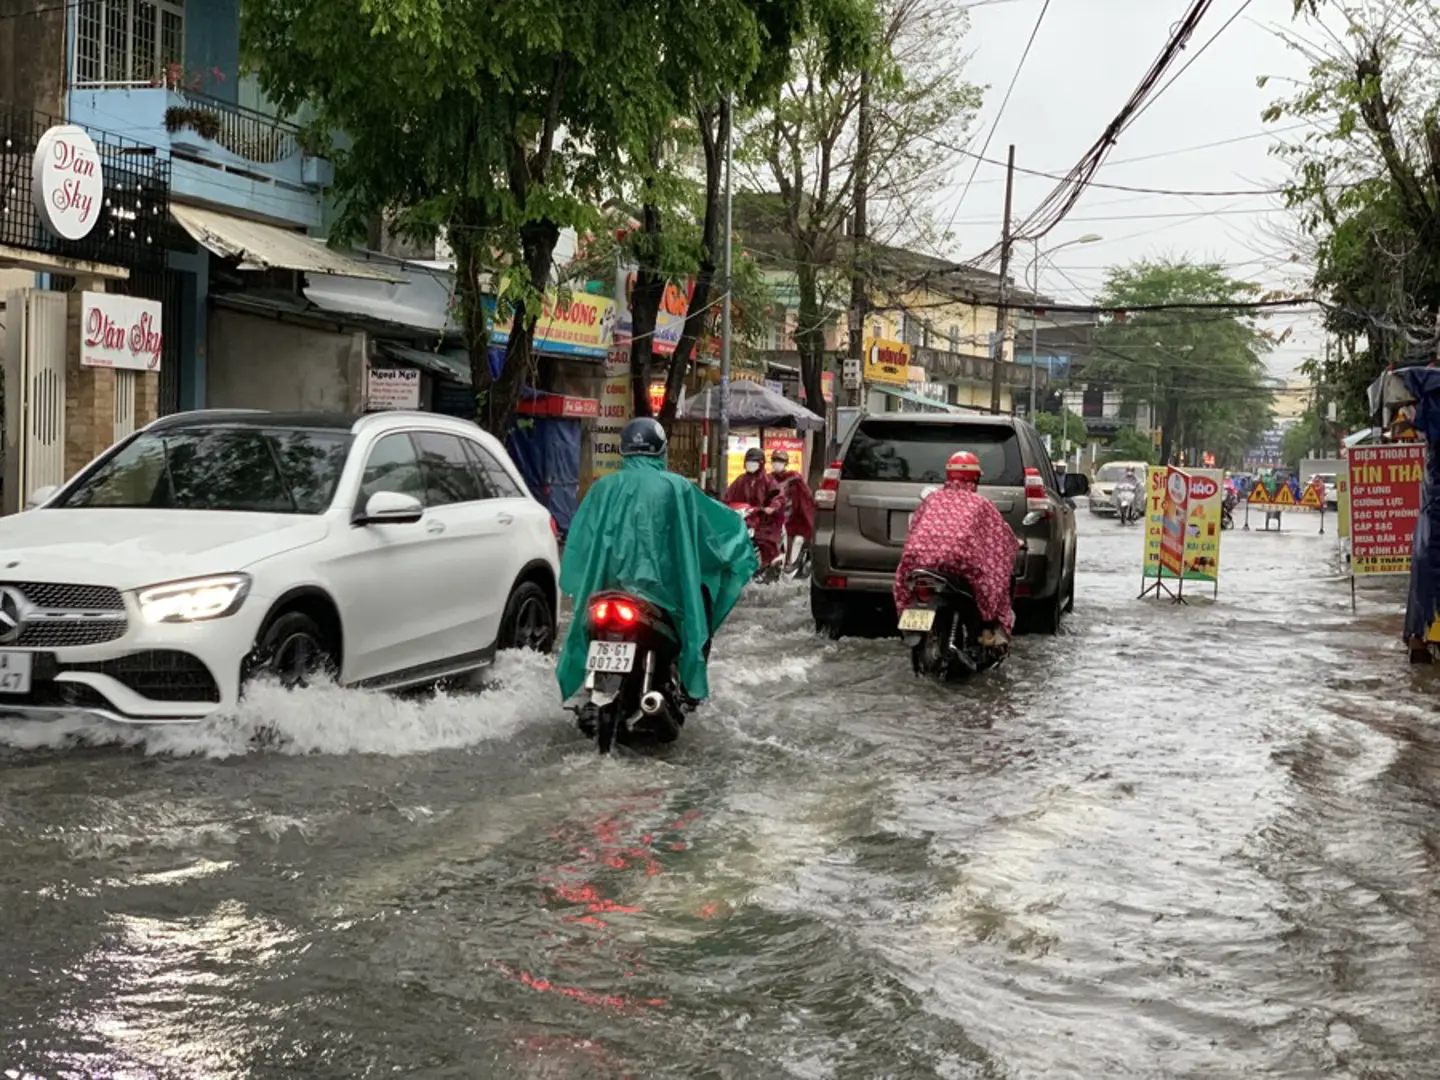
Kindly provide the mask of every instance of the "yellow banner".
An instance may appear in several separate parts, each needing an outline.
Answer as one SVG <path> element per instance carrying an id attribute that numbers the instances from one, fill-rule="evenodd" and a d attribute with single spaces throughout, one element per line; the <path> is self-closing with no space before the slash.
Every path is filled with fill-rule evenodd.
<path id="1" fill-rule="evenodd" d="M 1338 537 L 1343 540 L 1350 536 L 1350 488 L 1348 458 L 1346 451 L 1342 448 L 1341 455 L 1346 459 L 1336 476 L 1337 498 L 1337 514 L 1338 520 L 1337 529 Z"/>
<path id="2" fill-rule="evenodd" d="M 1187 470 L 1190 479 L 1187 526 L 1184 556 L 1184 580 L 1218 582 L 1220 563 L 1221 511 L 1223 504 L 1223 470 Z M 1164 505 L 1168 470 L 1163 466 L 1151 466 L 1147 469 L 1145 518 L 1146 528 L 1143 573 L 1146 578 L 1159 577 L 1161 539 L 1163 528 Z"/>
<path id="3" fill-rule="evenodd" d="M 882 339 L 873 339 L 867 343 L 863 368 L 863 378 L 865 382 L 876 382 L 905 387 L 909 384 L 911 353 L 910 346 L 904 343 Z"/>
<path id="4" fill-rule="evenodd" d="M 626 351 L 615 351 L 608 356 L 604 367 L 605 377 L 600 398 L 599 413 L 591 432 L 592 445 L 591 449 L 592 477 L 597 478 L 619 470 L 621 462 L 619 449 L 620 435 L 631 414 L 629 357 Z"/>

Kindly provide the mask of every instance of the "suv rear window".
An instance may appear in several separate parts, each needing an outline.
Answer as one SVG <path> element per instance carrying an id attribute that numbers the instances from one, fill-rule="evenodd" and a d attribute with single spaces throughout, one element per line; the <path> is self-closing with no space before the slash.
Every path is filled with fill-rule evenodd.
<path id="1" fill-rule="evenodd" d="M 842 468 L 842 479 L 860 481 L 944 483 L 946 462 L 952 453 L 967 449 L 978 456 L 983 470 L 983 485 L 1018 487 L 1024 484 L 1024 469 L 1019 442 L 1012 427 L 999 425 L 920 423 L 867 419 L 861 421 L 847 451 Z"/>

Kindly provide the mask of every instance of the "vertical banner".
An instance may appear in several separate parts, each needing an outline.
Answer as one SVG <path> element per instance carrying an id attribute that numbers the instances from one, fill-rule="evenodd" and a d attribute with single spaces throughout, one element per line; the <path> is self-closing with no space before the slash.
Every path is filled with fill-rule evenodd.
<path id="1" fill-rule="evenodd" d="M 1413 536 L 1421 509 L 1426 447 L 1424 443 L 1403 443 L 1349 448 L 1349 464 L 1351 555 L 1351 572 L 1355 577 L 1408 574 L 1410 570 Z"/>
<path id="2" fill-rule="evenodd" d="M 1350 485 L 1348 448 L 1341 447 L 1340 453 L 1342 464 L 1336 475 L 1337 501 L 1337 534 L 1342 543 L 1350 537 Z"/>
<path id="3" fill-rule="evenodd" d="M 592 448 L 592 474 L 595 479 L 619 470 L 620 466 L 619 442 L 621 433 L 630 415 L 630 380 L 628 351 L 615 350 L 609 353 L 605 362 L 605 376 L 599 406 L 599 415 L 593 425 Z"/>
<path id="4" fill-rule="evenodd" d="M 1162 523 L 1160 543 L 1160 563 L 1161 577 L 1167 571 L 1177 579 L 1183 577 L 1185 552 L 1188 529 L 1189 476 L 1184 471 L 1169 465 L 1167 472 L 1161 510 Z"/>
<path id="5" fill-rule="evenodd" d="M 1185 580 L 1217 584 L 1220 567 L 1221 513 L 1223 502 L 1223 471 L 1198 469 L 1189 472 L 1183 563 Z M 1146 534 L 1143 574 L 1148 580 L 1160 576 L 1162 535 L 1171 468 L 1151 466 L 1147 469 L 1145 514 Z"/>

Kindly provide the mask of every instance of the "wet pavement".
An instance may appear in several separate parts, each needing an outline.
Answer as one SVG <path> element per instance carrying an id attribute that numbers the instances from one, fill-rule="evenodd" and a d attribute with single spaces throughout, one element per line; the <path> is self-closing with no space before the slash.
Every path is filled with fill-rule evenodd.
<path id="1" fill-rule="evenodd" d="M 94 746 L 103 734 L 38 726 L 0 727 L 0 1073 L 20 1077 L 1193 1077 L 1434 1077 L 1440 961 L 1440 781 L 1433 724 L 1440 674 L 1407 666 L 1399 644 L 1398 586 L 1361 594 L 1358 616 L 1317 518 L 1289 514 L 1284 534 L 1227 533 L 1219 603 L 1179 607 L 1136 600 L 1142 532 L 1082 513 L 1077 612 L 1060 638 L 1022 638 L 1007 665 L 965 688 L 916 682 L 898 641 L 828 643 L 811 635 L 804 593 L 793 585 L 753 591 L 716 645 L 715 697 L 664 756 L 599 760 L 560 714 L 548 665 L 536 656 L 503 656 L 495 691 L 425 702 L 331 690 L 261 694 L 238 721 Z M 281 745 L 252 750 L 252 735 L 273 725 Z"/>

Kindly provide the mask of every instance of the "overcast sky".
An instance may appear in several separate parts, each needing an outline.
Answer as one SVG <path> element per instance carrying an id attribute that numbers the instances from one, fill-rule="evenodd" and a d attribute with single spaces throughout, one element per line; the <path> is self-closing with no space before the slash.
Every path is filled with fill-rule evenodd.
<path id="1" fill-rule="evenodd" d="M 971 10 L 969 78 L 989 88 L 971 135 L 976 152 L 996 124 L 986 157 L 1003 162 L 1009 143 L 1016 144 L 1016 166 L 1063 174 L 1083 155 L 1137 86 L 1188 5 L 1188 0 L 1052 0 L 1007 106 L 999 108 L 1045 0 L 983 0 Z M 1268 133 L 1296 122 L 1262 123 L 1259 113 L 1285 89 L 1283 83 L 1257 89 L 1256 75 L 1302 77 L 1304 65 L 1275 35 L 1275 26 L 1289 26 L 1291 0 L 1216 0 L 1172 74 L 1240 8 L 1242 12 L 1120 139 L 1095 179 L 1102 183 L 1164 189 L 1243 191 L 1276 187 L 1288 177 L 1287 166 L 1269 152 L 1278 138 Z M 1149 257 L 1179 257 L 1223 263 L 1234 276 L 1274 287 L 1299 285 L 1306 267 L 1288 261 L 1291 252 L 1278 233 L 1290 220 L 1274 195 L 1245 195 L 1208 198 L 1134 194 L 1092 186 L 1067 218 L 1042 243 L 1040 289 L 1068 301 L 1089 301 L 1104 282 L 1107 267 Z M 940 220 L 954 214 L 959 248 L 946 254 L 970 258 L 997 241 L 1003 207 L 1004 168 L 981 163 L 968 192 L 959 200 L 972 163 L 965 164 Z M 1276 315 L 1266 323 L 1277 332 L 1293 326 L 1294 336 L 1270 355 L 1271 372 L 1282 376 L 1324 346 L 1314 316 Z M 1016 175 L 1015 216 L 1022 219 L 1055 185 L 1049 179 Z M 1021 280 L 1028 276 L 1033 247 L 1020 246 L 1012 272 Z M 1051 257 L 1042 253 L 1092 232 L 1103 240 L 1069 247 Z"/>

